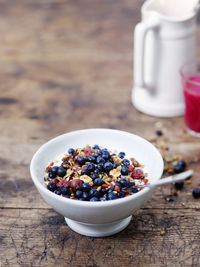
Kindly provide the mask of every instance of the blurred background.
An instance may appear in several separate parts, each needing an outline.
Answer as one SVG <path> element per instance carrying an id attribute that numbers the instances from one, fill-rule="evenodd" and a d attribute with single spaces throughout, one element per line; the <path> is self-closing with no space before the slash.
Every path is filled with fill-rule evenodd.
<path id="1" fill-rule="evenodd" d="M 129 1 L 107 0 L 109 1 L 52 0 L 46 1 L 32 0 L 2 1 L 0 3 L 1 16 L 0 21 L 0 100 L 1 128 L 5 137 L 12 135 L 25 139 L 30 137 L 34 139 L 38 137 L 46 139 L 69 130 L 92 127 L 105 127 L 129 130 L 137 124 L 136 133 L 147 137 L 150 133 L 141 132 L 138 123 L 142 123 L 143 115 L 136 113 L 131 103 L 131 92 L 133 84 L 133 68 L 132 64 L 133 50 L 133 31 L 135 26 L 140 20 L 140 10 L 143 0 Z M 149 117 L 150 123 L 153 118 Z M 84 125 L 79 124 L 84 121 Z"/>
<path id="2" fill-rule="evenodd" d="M 131 103 L 132 75 L 132 60 L 133 46 L 132 35 L 134 26 L 140 19 L 140 7 L 143 1 L 124 1 L 76 1 L 55 0 L 43 1 L 21 0 L 17 1 L 0 1 L 0 8 L 1 12 L 0 25 L 1 40 L 0 45 L 0 76 L 1 82 L 0 87 L 0 107 L 3 136 L 11 136 L 25 139 L 38 137 L 47 139 L 58 134 L 69 130 L 92 127 L 129 128 L 128 121 L 134 123 L 137 118 L 132 118 L 134 109 Z M 127 105 L 129 105 L 129 113 L 127 113 Z M 79 125 L 84 119 L 84 124 Z M 117 124 L 120 119 L 121 125 Z"/>

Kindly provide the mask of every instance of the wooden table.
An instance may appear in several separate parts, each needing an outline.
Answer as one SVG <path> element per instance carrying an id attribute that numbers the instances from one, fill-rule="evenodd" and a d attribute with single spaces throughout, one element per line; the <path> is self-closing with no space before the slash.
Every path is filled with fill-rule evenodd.
<path id="1" fill-rule="evenodd" d="M 1 136 L 0 141 L 0 203 L 1 207 L 0 228 L 0 266 L 83 266 L 91 267 L 114 266 L 200 266 L 200 202 L 192 197 L 191 193 L 194 188 L 200 185 L 199 175 L 200 167 L 200 140 L 185 134 L 183 117 L 168 119 L 153 118 L 138 112 L 131 104 L 132 74 L 132 33 L 135 25 L 140 19 L 141 0 L 82 0 L 24 0 L 6 1 L 0 0 L 0 10 L 0 121 Z M 93 127 L 104 127 L 125 130 L 139 135 L 149 140 L 159 147 L 164 156 L 171 157 L 177 155 L 187 161 L 188 167 L 195 171 L 191 181 L 186 183 L 178 196 L 174 196 L 174 185 L 168 185 L 157 189 L 152 199 L 141 209 L 135 213 L 129 226 L 122 232 L 108 238 L 93 238 L 81 236 L 70 229 L 65 223 L 63 217 L 52 210 L 42 199 L 32 183 L 29 172 L 29 163 L 34 153 L 44 142 L 57 135 L 73 130 Z M 160 137 L 156 136 L 155 131 L 160 124 L 164 134 Z M 165 196 L 172 195 L 172 202 Z"/>

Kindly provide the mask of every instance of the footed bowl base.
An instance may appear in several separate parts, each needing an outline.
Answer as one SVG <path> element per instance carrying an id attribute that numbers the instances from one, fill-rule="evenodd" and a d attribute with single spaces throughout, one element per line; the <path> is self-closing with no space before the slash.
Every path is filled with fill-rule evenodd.
<path id="1" fill-rule="evenodd" d="M 74 231 L 78 233 L 86 236 L 95 237 L 100 237 L 109 236 L 117 233 L 121 231 L 127 227 L 131 220 L 132 216 L 130 216 L 126 218 L 121 220 L 110 223 L 102 224 L 89 224 L 76 221 L 69 219 L 65 217 L 65 220 L 68 226 Z"/>

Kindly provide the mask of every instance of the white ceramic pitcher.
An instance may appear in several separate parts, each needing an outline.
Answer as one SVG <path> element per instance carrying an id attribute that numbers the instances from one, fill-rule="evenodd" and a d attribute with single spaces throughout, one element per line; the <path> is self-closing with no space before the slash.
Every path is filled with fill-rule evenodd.
<path id="1" fill-rule="evenodd" d="M 142 7 L 142 21 L 136 26 L 134 36 L 134 86 L 132 94 L 132 102 L 137 109 L 152 116 L 167 117 L 179 116 L 184 114 L 184 100 L 179 72 L 180 68 L 185 62 L 192 61 L 196 58 L 195 40 L 196 22 L 197 4 L 198 0 L 147 0 Z"/>

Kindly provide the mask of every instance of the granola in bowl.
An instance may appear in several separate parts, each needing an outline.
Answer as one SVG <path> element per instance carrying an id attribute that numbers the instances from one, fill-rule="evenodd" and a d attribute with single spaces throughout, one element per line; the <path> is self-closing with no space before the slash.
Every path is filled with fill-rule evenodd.
<path id="1" fill-rule="evenodd" d="M 68 153 L 61 156 L 49 164 L 46 169 L 46 173 L 44 178 L 47 188 L 54 193 L 63 197 L 68 198 L 85 201 L 103 201 L 119 199 L 138 192 L 143 189 L 137 186 L 148 183 L 148 175 L 144 171 L 144 167 L 134 158 L 127 159 L 125 153 L 123 152 L 116 153 L 116 151 L 111 151 L 106 148 L 101 148 L 97 145 L 92 146 L 88 145 L 84 147 L 75 149 L 73 148 L 68 149 Z"/>

